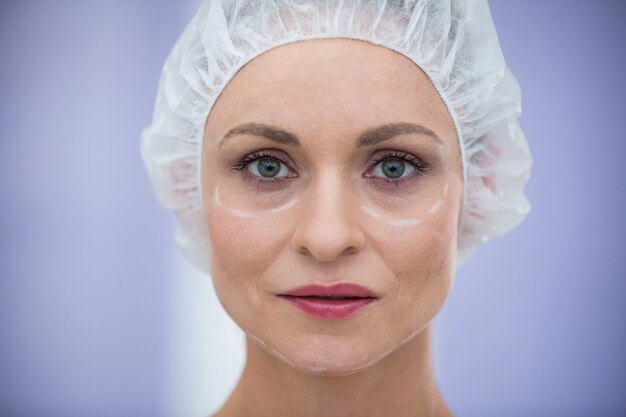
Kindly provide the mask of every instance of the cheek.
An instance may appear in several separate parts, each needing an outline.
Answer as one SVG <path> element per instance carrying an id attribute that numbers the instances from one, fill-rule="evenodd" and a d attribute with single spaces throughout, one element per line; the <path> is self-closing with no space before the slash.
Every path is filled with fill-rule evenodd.
<path id="1" fill-rule="evenodd" d="M 427 275 L 443 268 L 454 259 L 457 235 L 457 226 L 455 210 L 448 201 L 444 201 L 436 212 L 424 216 L 422 222 L 416 225 L 408 227 L 393 227 L 384 222 L 379 222 L 378 227 L 370 232 L 371 237 L 378 243 L 378 247 L 385 253 L 391 264 L 395 266 L 395 271 L 404 275 Z"/>
<path id="2" fill-rule="evenodd" d="M 248 283 L 255 283 L 277 256 L 284 241 L 286 226 L 276 219 L 266 219 L 262 216 L 254 218 L 239 218 L 229 213 L 227 209 L 214 208 L 206 214 L 212 253 L 213 278 L 217 281 L 227 281 L 228 285 L 244 285 Z"/>
<path id="3" fill-rule="evenodd" d="M 450 290 L 456 263 L 456 252 L 457 230 L 456 212 L 451 204 L 445 204 L 436 212 L 425 218 L 423 222 L 416 227 L 400 229 L 389 228 L 385 231 L 379 231 L 381 238 L 378 243 L 388 266 L 395 273 L 397 290 L 396 301 L 397 307 L 403 309 L 418 309 L 417 315 L 427 318 L 434 314 L 442 305 Z"/>

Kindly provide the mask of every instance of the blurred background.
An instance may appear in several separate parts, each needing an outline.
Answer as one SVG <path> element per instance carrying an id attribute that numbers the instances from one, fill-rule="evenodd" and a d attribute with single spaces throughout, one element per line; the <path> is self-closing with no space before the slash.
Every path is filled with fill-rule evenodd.
<path id="1" fill-rule="evenodd" d="M 174 216 L 158 206 L 139 156 L 139 131 L 150 123 L 161 67 L 173 44 L 197 7 L 197 0 L 38 0 L 0 0 L 0 411 L 0 417 L 66 416 L 207 417 L 223 403 L 238 379 L 244 356 L 243 336 L 217 303 L 210 280 L 187 264 L 173 242 Z M 527 219 L 512 232 L 479 248 L 473 259 L 459 271 L 453 291 L 436 320 L 435 369 L 445 399 L 456 416 L 626 416 L 626 181 L 624 128 L 626 85 L 626 2 L 616 0 L 498 1 L 490 3 L 504 53 L 523 90 L 523 124 L 535 162 L 526 190 L 533 207 Z M 211 341 L 208 330 L 217 326 L 222 337 Z"/>

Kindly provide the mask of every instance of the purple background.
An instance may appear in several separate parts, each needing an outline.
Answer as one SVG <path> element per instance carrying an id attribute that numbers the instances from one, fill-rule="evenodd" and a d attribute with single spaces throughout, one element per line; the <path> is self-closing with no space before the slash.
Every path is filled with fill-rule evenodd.
<path id="1" fill-rule="evenodd" d="M 159 75 L 164 59 L 193 12 L 195 1 L 5 1 L 0 1 L 0 285 L 0 416 L 50 416 L 165 416 L 171 391 L 172 293 L 177 284 L 172 272 L 173 215 L 157 206 L 139 155 L 139 131 L 150 122 Z M 523 88 L 523 125 L 535 160 L 527 192 L 533 207 L 529 217 L 513 232 L 481 247 L 468 265 L 459 270 L 455 286 L 441 314 L 436 369 L 444 397 L 457 416 L 626 416 L 626 223 L 623 218 L 626 207 L 624 122 L 626 89 L 626 3 L 619 1 L 491 1 L 491 8 L 507 61 Z"/>

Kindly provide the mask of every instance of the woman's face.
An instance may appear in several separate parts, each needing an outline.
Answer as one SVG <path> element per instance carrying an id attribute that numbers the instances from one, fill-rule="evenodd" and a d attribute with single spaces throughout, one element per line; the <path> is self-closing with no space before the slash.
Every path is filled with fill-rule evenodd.
<path id="1" fill-rule="evenodd" d="M 369 367 L 420 332 L 436 315 L 450 291 L 456 269 L 456 242 L 462 192 L 461 162 L 454 125 L 440 97 L 425 74 L 407 58 L 391 50 L 361 41 L 340 38 L 297 42 L 272 49 L 243 66 L 220 95 L 209 116 L 203 144 L 202 165 L 202 189 L 212 251 L 212 279 L 219 300 L 232 319 L 265 350 L 294 367 L 309 373 L 341 376 Z M 306 284 L 317 283 L 328 286 L 340 282 L 356 283 L 371 290 L 378 298 L 346 318 L 326 318 L 310 315 L 279 295 Z"/>

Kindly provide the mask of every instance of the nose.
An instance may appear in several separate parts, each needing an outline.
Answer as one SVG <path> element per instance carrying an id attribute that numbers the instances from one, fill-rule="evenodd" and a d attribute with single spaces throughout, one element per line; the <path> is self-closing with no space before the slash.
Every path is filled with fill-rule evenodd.
<path id="1" fill-rule="evenodd" d="M 357 253 L 365 246 L 365 237 L 356 217 L 358 200 L 343 180 L 338 180 L 336 176 L 330 174 L 313 182 L 304 203 L 303 215 L 292 238 L 292 247 L 300 253 L 309 254 L 321 262 L 331 262 L 344 254 Z"/>

